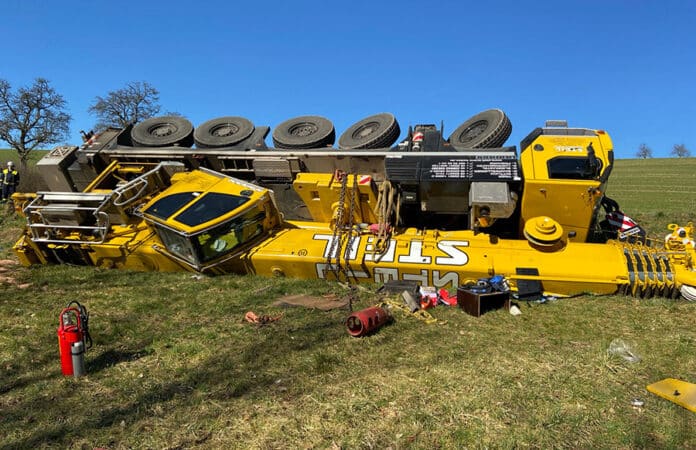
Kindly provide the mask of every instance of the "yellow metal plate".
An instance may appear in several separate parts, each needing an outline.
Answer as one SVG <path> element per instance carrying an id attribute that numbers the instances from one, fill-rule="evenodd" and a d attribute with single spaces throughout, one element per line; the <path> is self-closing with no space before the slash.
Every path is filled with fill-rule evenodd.
<path id="1" fill-rule="evenodd" d="M 693 412 L 696 412 L 696 384 L 694 384 L 672 378 L 668 378 L 647 386 L 647 390 L 652 393 L 662 397 L 675 403 Z"/>

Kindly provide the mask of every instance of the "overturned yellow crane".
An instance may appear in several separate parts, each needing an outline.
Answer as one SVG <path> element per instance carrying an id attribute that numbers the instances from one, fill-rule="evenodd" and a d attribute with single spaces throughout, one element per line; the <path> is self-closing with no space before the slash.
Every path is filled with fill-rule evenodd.
<path id="1" fill-rule="evenodd" d="M 214 274 L 239 273 L 384 283 L 391 280 L 412 280 L 439 287 L 457 286 L 469 280 L 499 275 L 508 279 L 512 289 L 520 293 L 533 289 L 551 295 L 627 293 L 638 296 L 696 297 L 696 251 L 693 245 L 693 225 L 673 226 L 674 239 L 668 240 L 664 248 L 654 248 L 601 222 L 600 210 L 609 203 L 604 194 L 613 163 L 612 143 L 606 132 L 555 125 L 534 130 L 522 143 L 519 159 L 512 147 L 461 150 L 449 146 L 434 127 L 414 128 L 403 142 L 393 149 L 283 149 L 254 153 L 251 167 L 259 172 L 250 180 L 232 177 L 210 162 L 211 158 L 249 158 L 249 149 L 236 147 L 211 150 L 171 148 L 169 161 L 150 148 L 111 146 L 112 160 L 82 189 L 16 195 L 28 224 L 14 248 L 23 264 L 67 263 L 149 271 L 189 271 Z M 198 152 L 192 160 L 209 162 L 192 166 L 189 160 L 170 156 L 188 152 Z"/>

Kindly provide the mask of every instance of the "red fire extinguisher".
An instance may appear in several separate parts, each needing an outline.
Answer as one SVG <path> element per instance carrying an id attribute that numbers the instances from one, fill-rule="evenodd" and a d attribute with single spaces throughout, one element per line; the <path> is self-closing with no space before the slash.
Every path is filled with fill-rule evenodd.
<path id="1" fill-rule="evenodd" d="M 61 311 L 59 318 L 59 326 L 57 330 L 62 373 L 67 376 L 78 375 L 84 375 L 84 373 L 75 374 L 73 360 L 73 347 L 80 349 L 80 354 L 92 346 L 92 340 L 88 328 L 88 320 L 89 316 L 85 307 L 76 301 L 74 301 Z M 82 345 L 77 344 L 79 341 Z"/>

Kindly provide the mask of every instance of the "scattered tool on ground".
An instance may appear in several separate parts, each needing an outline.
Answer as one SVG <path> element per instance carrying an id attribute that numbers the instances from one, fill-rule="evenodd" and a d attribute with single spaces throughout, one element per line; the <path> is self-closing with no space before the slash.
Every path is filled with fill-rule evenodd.
<path id="1" fill-rule="evenodd" d="M 244 318 L 247 322 L 259 325 L 263 325 L 280 320 L 282 318 L 282 314 L 276 316 L 264 315 L 258 315 L 251 311 L 250 311 L 245 314 Z"/>

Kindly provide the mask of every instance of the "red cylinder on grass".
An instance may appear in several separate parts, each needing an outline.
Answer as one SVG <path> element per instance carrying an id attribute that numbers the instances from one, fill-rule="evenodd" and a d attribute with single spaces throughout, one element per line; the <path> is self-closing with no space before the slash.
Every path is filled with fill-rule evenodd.
<path id="1" fill-rule="evenodd" d="M 366 335 L 374 331 L 383 325 L 388 321 L 389 317 L 386 311 L 379 307 L 371 307 L 353 313 L 347 318 L 346 323 L 349 334 L 354 337 L 358 337 Z"/>
<path id="2" fill-rule="evenodd" d="M 83 334 L 79 310 L 76 308 L 66 308 L 61 311 L 59 318 L 60 322 L 57 331 L 61 364 L 61 368 L 63 375 L 72 376 L 73 372 L 72 354 L 71 349 L 72 344 L 83 340 Z"/>

